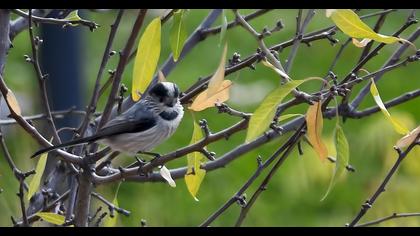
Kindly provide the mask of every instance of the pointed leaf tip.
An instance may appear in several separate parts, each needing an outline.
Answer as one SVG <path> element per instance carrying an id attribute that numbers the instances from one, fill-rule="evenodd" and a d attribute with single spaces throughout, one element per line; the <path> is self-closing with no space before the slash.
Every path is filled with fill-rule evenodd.
<path id="1" fill-rule="evenodd" d="M 350 151 L 348 142 L 343 129 L 339 124 L 337 124 L 334 131 L 335 145 L 337 155 L 335 163 L 335 167 L 327 190 L 325 194 L 322 198 L 321 201 L 325 200 L 336 183 L 343 173 L 345 169 L 349 162 L 349 155 Z"/>
<path id="2" fill-rule="evenodd" d="M 160 174 L 168 183 L 171 187 L 176 187 L 176 183 L 175 182 L 172 178 L 169 170 L 164 166 L 163 165 L 160 169 Z"/>
<path id="3" fill-rule="evenodd" d="M 202 182 L 204 179 L 206 172 L 204 169 L 201 169 L 201 164 L 205 162 L 205 156 L 200 152 L 194 152 L 187 155 L 188 164 L 187 167 L 187 172 L 184 177 L 186 184 L 188 190 L 194 199 L 195 201 L 199 201 L 196 196 L 198 192 Z M 201 129 L 195 119 L 193 114 L 193 132 L 190 144 L 196 143 L 204 137 Z"/>
<path id="4" fill-rule="evenodd" d="M 389 122 L 392 124 L 395 131 L 400 134 L 405 135 L 409 133 L 409 131 L 405 126 L 405 125 L 396 119 L 392 117 L 390 113 L 388 111 L 383 103 L 378 90 L 376 86 L 375 82 L 373 78 L 371 78 L 371 82 L 370 91 L 376 103 Z"/>
<path id="5" fill-rule="evenodd" d="M 170 44 L 173 55 L 173 59 L 176 63 L 181 53 L 184 46 L 184 44 L 187 38 L 187 34 L 185 25 L 184 14 L 184 10 L 181 9 L 176 11 L 173 14 L 173 22 L 172 27 L 170 33 Z"/>
<path id="6" fill-rule="evenodd" d="M 379 34 L 374 31 L 366 24 L 362 21 L 356 13 L 349 9 L 330 9 L 326 11 L 326 16 L 331 18 L 333 21 L 342 32 L 353 38 L 357 38 L 370 39 L 374 40 L 378 42 L 389 44 L 404 40 L 397 37 Z M 359 47 L 363 45 L 366 41 L 363 42 L 353 41 L 354 44 Z"/>

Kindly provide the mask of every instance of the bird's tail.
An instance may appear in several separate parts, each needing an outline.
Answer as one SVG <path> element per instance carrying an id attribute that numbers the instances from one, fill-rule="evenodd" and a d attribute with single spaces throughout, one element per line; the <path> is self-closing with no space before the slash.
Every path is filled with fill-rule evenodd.
<path id="1" fill-rule="evenodd" d="M 81 144 L 92 142 L 93 142 L 99 139 L 100 138 L 96 135 L 95 135 L 93 136 L 92 136 L 76 139 L 68 142 L 53 146 L 41 149 L 34 153 L 31 157 L 32 158 L 33 158 L 43 153 L 48 152 L 61 148 L 69 147 L 74 146 Z"/>

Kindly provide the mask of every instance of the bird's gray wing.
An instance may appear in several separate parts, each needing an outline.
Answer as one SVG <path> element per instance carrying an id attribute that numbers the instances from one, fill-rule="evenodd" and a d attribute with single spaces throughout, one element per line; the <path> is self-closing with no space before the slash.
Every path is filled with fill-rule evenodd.
<path id="1" fill-rule="evenodd" d="M 157 124 L 157 118 L 144 104 L 140 103 L 136 104 L 128 110 L 119 116 L 111 120 L 102 128 L 95 134 L 91 136 L 86 137 L 73 140 L 68 142 L 53 146 L 41 149 L 34 153 L 32 157 L 36 156 L 42 153 L 51 151 L 56 149 L 61 148 L 72 146 L 84 143 L 88 143 L 96 141 L 100 139 L 111 137 L 111 136 L 126 133 L 134 133 L 144 131 L 151 128 Z"/>
<path id="2" fill-rule="evenodd" d="M 135 133 L 144 131 L 151 128 L 156 125 L 157 122 L 156 115 L 148 109 L 143 104 L 137 104 L 122 114 L 109 121 L 104 127 L 100 129 L 96 135 L 102 138 L 110 137 L 111 136 L 126 133 Z"/>

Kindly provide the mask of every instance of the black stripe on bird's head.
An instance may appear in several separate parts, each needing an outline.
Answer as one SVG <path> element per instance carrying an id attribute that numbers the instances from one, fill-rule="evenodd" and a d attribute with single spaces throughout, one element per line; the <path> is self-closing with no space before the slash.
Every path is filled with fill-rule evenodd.
<path id="1" fill-rule="evenodd" d="M 149 92 L 149 94 L 156 102 L 161 103 L 166 106 L 173 107 L 178 101 L 178 100 L 180 93 L 179 89 L 177 85 L 171 82 L 160 82 L 153 86 Z"/>

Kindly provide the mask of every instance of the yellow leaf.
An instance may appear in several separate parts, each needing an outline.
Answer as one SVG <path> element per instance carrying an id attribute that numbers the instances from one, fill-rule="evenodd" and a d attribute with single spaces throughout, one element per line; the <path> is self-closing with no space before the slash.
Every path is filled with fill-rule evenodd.
<path id="1" fill-rule="evenodd" d="M 277 109 L 277 107 L 282 101 L 291 91 L 304 82 L 316 79 L 317 80 L 321 79 L 317 77 L 312 77 L 302 80 L 293 80 L 281 85 L 266 96 L 263 101 L 255 111 L 251 117 L 248 127 L 247 132 L 246 139 L 246 143 L 251 141 L 263 133 L 270 125 Z"/>
<path id="2" fill-rule="evenodd" d="M 397 42 L 402 40 L 398 38 L 391 36 L 386 36 L 375 32 L 359 18 L 359 16 L 350 9 L 329 9 L 327 13 L 341 31 L 349 36 L 353 38 L 366 38 L 374 40 L 380 42 L 388 44 Z"/>
<path id="3" fill-rule="evenodd" d="M 81 20 L 80 16 L 78 14 L 78 10 L 75 10 L 71 12 L 66 16 L 68 17 L 64 18 L 65 20 L 72 21 L 76 21 Z"/>
<path id="4" fill-rule="evenodd" d="M 36 192 L 39 188 L 41 181 L 42 176 L 44 172 L 47 160 L 48 153 L 43 153 L 40 157 L 36 166 L 35 170 L 35 174 L 32 179 L 29 185 L 27 196 L 28 201 Z"/>
<path id="5" fill-rule="evenodd" d="M 65 216 L 54 213 L 48 212 L 37 212 L 35 215 L 39 216 L 42 219 L 47 222 L 57 225 L 61 225 L 65 223 Z"/>
<path id="6" fill-rule="evenodd" d="M 409 130 L 405 127 L 403 123 L 399 122 L 397 119 L 393 118 L 387 110 L 385 106 L 382 101 L 377 88 L 375 84 L 375 82 L 372 77 L 371 80 L 371 82 L 370 91 L 377 105 L 378 105 L 382 112 L 384 114 L 388 121 L 390 121 L 393 126 L 395 131 L 401 134 L 405 135 L 409 133 Z"/>
<path id="7" fill-rule="evenodd" d="M 233 83 L 229 80 L 223 80 L 220 86 L 216 92 L 212 95 L 209 95 L 209 90 L 207 89 L 202 92 L 197 96 L 192 104 L 189 108 L 190 109 L 194 111 L 201 111 L 207 108 L 215 106 L 215 103 L 221 103 L 227 101 L 229 98 L 229 93 L 230 87 Z"/>
<path id="8" fill-rule="evenodd" d="M 82 20 L 78 14 L 78 10 L 77 10 L 70 12 L 66 18 L 64 18 L 64 20 L 71 21 L 77 21 Z M 74 23 L 70 23 L 71 26 L 78 26 L 78 24 Z"/>
<path id="9" fill-rule="evenodd" d="M 132 88 L 131 94 L 134 101 L 138 101 L 140 99 L 140 95 L 143 94 L 150 83 L 153 77 L 153 75 L 156 69 L 160 54 L 161 46 L 161 23 L 160 16 L 152 20 L 145 30 L 139 41 L 138 47 L 133 69 Z"/>
<path id="10" fill-rule="evenodd" d="M 9 108 L 11 112 L 16 114 L 20 116 L 21 114 L 21 110 L 18 102 L 13 92 L 9 89 L 8 90 L 6 97 L 7 104 L 9 105 Z"/>
<path id="11" fill-rule="evenodd" d="M 184 178 L 188 189 L 190 193 L 197 202 L 198 200 L 196 196 L 202 182 L 205 176 L 206 172 L 205 170 L 200 168 L 201 164 L 206 160 L 203 154 L 199 152 L 194 152 L 187 155 L 188 163 L 187 172 Z M 193 115 L 193 133 L 192 138 L 190 144 L 193 144 L 199 141 L 203 138 L 203 135 L 200 127 L 195 120 Z"/>
<path id="12" fill-rule="evenodd" d="M 322 105 L 321 102 L 315 102 L 314 105 L 309 106 L 308 110 L 306 114 L 307 132 L 308 139 L 314 149 L 317 153 L 321 160 L 325 160 L 328 156 L 328 151 L 326 147 L 321 138 L 322 134 L 323 124 L 323 120 L 321 108 Z"/>
<path id="13" fill-rule="evenodd" d="M 199 201 L 196 195 L 205 176 L 206 172 L 205 170 L 198 168 L 197 171 L 195 167 L 194 169 L 194 173 L 190 172 L 191 173 L 187 174 L 184 176 L 187 187 L 189 191 L 194 198 L 195 201 Z"/>
<path id="14" fill-rule="evenodd" d="M 218 67 L 216 71 L 213 75 L 209 81 L 208 87 L 208 91 L 207 95 L 210 96 L 211 96 L 218 92 L 221 86 L 224 79 L 225 71 L 225 65 L 227 50 L 227 43 L 225 43 L 225 44 L 222 56 Z"/>
<path id="15" fill-rule="evenodd" d="M 413 130 L 408 134 L 403 137 L 399 140 L 397 142 L 395 146 L 398 148 L 402 148 L 407 146 L 414 142 L 415 139 L 420 132 L 420 126 L 419 126 Z M 417 141 L 419 141 L 418 139 Z"/>

